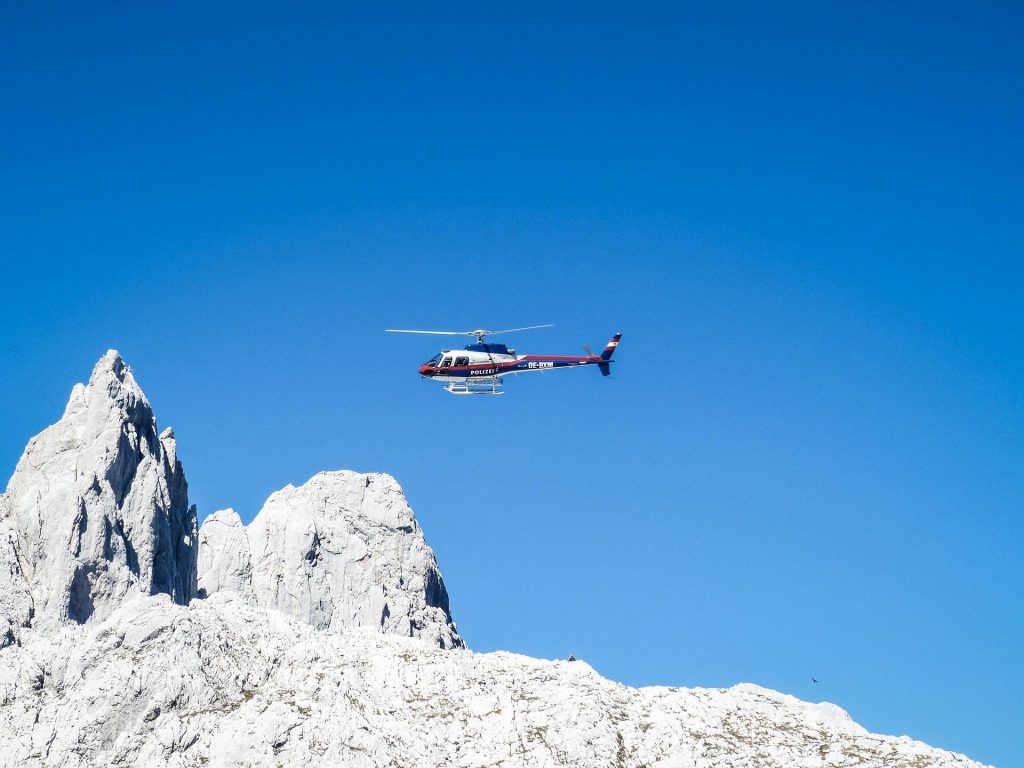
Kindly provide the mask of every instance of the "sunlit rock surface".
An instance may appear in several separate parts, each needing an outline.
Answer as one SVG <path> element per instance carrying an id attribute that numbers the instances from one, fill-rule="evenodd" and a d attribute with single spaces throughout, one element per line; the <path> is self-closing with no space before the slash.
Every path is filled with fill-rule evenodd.
<path id="1" fill-rule="evenodd" d="M 63 418 L 31 441 L 0 504 L 0 766 L 373 766 L 576 766 L 609 768 L 747 766 L 751 768 L 842 766 L 905 768 L 978 766 L 967 758 L 910 740 L 869 734 L 833 704 L 813 704 L 747 684 L 725 689 L 630 688 L 602 678 L 584 662 L 546 661 L 505 653 L 478 654 L 465 649 L 455 629 L 438 569 L 397 483 L 386 475 L 328 472 L 274 494 L 248 527 L 229 509 L 209 516 L 198 535 L 171 433 L 158 434 L 148 402 L 116 352 L 102 358 L 87 386 L 77 386 Z"/>
<path id="2" fill-rule="evenodd" d="M 177 459 L 173 431 L 159 433 L 151 407 L 127 366 L 113 350 L 98 362 L 87 385 L 76 385 L 61 420 L 30 440 L 3 497 L 4 527 L 12 535 L 20 572 L 31 598 L 34 624 L 68 621 L 79 623 L 104 618 L 129 595 L 165 593 L 182 605 L 195 596 L 196 528 L 195 510 L 189 507 L 184 473 Z M 4 532 L 0 528 L 0 564 L 5 560 Z"/>
<path id="3" fill-rule="evenodd" d="M 205 596 L 226 590 L 252 596 L 258 605 L 276 609 L 322 630 L 358 626 L 377 627 L 383 632 L 421 638 L 443 649 L 463 646 L 450 615 L 448 595 L 436 563 L 399 485 L 389 475 L 322 471 L 300 487 L 289 486 L 273 494 L 247 528 L 233 512 L 217 512 L 205 521 L 200 532 L 200 590 Z"/>
<path id="4" fill-rule="evenodd" d="M 546 661 L 505 653 L 477 654 L 467 650 L 446 651 L 419 640 L 359 628 L 324 632 L 277 611 L 247 604 L 240 596 L 224 592 L 182 608 L 159 596 L 124 605 L 99 625 L 69 626 L 0 651 L 0 757 L 0 765 L 105 766 L 429 766 L 589 766 L 604 768 L 651 766 L 741 766 L 760 767 L 875 766 L 879 768 L 977 766 L 966 758 L 910 740 L 869 734 L 834 705 L 808 703 L 752 685 L 723 689 L 628 688 L 603 678 L 584 662 Z"/>
<path id="5" fill-rule="evenodd" d="M 219 591 L 228 591 L 248 596 L 252 595 L 252 579 L 251 558 L 246 530 L 235 510 L 229 509 L 217 511 L 208 516 L 199 530 L 198 591 L 200 598 Z"/>

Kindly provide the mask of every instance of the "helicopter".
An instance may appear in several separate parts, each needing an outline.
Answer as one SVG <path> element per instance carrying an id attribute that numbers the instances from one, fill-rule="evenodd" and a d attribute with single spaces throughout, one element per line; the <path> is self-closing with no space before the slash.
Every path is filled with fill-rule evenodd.
<path id="1" fill-rule="evenodd" d="M 585 345 L 586 356 L 519 355 L 504 344 L 486 342 L 486 336 L 553 327 L 551 324 L 501 330 L 439 331 L 388 329 L 385 332 L 456 336 L 466 335 L 476 338 L 476 343 L 467 345 L 461 350 L 443 350 L 419 367 L 419 374 L 425 378 L 445 383 L 445 391 L 457 395 L 485 394 L 490 395 L 502 394 L 502 378 L 511 374 L 596 365 L 603 376 L 609 376 L 612 356 L 621 338 L 621 333 L 615 333 L 600 355 L 596 355 Z"/>

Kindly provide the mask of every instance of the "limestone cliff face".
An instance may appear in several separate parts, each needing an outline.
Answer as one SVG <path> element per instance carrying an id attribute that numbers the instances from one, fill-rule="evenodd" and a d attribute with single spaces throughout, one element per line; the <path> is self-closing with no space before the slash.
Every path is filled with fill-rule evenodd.
<path id="1" fill-rule="evenodd" d="M 178 604 L 185 604 L 196 594 L 196 511 L 188 505 L 186 477 L 177 458 L 173 431 L 159 432 L 150 404 L 120 356 L 111 350 L 97 364 L 87 385 L 76 384 L 62 418 L 30 441 L 8 485 L 0 511 L 0 562 L 11 574 L 16 590 L 29 593 L 32 609 L 2 606 L 8 622 L 15 624 L 101 621 L 129 595 L 166 593 Z"/>
<path id="2" fill-rule="evenodd" d="M 9 526 L 4 518 L 4 499 L 0 495 L 0 648 L 13 644 L 21 627 L 28 626 L 34 614 L 33 600 L 28 583 L 22 572 L 15 533 Z"/>
<path id="3" fill-rule="evenodd" d="M 359 626 L 378 628 L 381 632 L 417 637 L 445 649 L 463 646 L 451 617 L 448 596 L 433 553 L 429 548 L 398 483 L 388 475 L 339 471 L 319 473 L 300 487 L 289 486 L 273 494 L 247 528 L 232 511 L 214 513 L 204 523 L 200 532 L 199 590 L 203 596 L 227 590 L 251 597 L 260 606 L 276 609 L 322 630 Z"/>

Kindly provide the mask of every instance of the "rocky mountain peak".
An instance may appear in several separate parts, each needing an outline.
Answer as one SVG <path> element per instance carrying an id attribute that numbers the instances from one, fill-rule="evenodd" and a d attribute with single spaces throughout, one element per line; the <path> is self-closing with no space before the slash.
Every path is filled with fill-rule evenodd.
<path id="1" fill-rule="evenodd" d="M 116 411 L 122 420 L 140 427 L 155 436 L 156 432 L 155 419 L 149 402 L 133 375 L 131 370 L 115 349 L 109 351 L 97 361 L 86 385 L 79 384 L 74 387 L 66 411 L 77 410 L 83 407 L 92 411 L 96 417 L 106 411 Z"/>
<path id="2" fill-rule="evenodd" d="M 319 473 L 300 487 L 289 486 L 271 495 L 254 520 L 246 527 L 232 510 L 218 511 L 206 519 L 200 531 L 199 587 L 202 595 L 229 590 L 249 597 L 259 605 L 276 609 L 322 630 L 358 626 L 377 627 L 381 632 L 419 637 L 443 649 L 463 646 L 451 617 L 448 596 L 433 553 L 426 542 L 399 484 L 389 475 L 340 471 Z"/>
<path id="3" fill-rule="evenodd" d="M 129 596 L 164 593 L 180 604 L 218 592 L 232 592 L 251 604 L 276 609 L 322 630 L 365 625 L 381 632 L 422 638 L 443 649 L 463 646 L 451 618 L 448 597 L 434 557 L 397 482 L 387 475 L 324 471 L 297 488 L 290 485 L 272 495 L 248 528 L 232 509 L 214 512 L 199 532 L 172 429 L 159 430 L 150 403 L 120 355 L 111 349 L 97 363 L 86 385 L 76 384 L 60 421 L 31 439 L 0 502 L 0 646 L 14 641 L 18 627 L 102 620 Z"/>
<path id="4" fill-rule="evenodd" d="M 111 350 L 98 361 L 87 384 L 75 385 L 61 419 L 31 439 L 5 491 L 0 532 L 11 541 L 12 580 L 31 595 L 31 609 L 9 617 L 17 625 L 68 621 L 79 623 L 102 619 L 130 595 L 164 593 L 184 605 L 195 595 L 196 511 L 188 504 L 186 477 L 177 458 L 172 431 L 159 435 L 151 406 L 128 367 L 116 351 Z"/>

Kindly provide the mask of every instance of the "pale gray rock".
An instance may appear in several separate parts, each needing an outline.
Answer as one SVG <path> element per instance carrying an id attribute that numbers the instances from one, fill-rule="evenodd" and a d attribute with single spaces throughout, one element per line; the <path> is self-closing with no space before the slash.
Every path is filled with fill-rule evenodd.
<path id="1" fill-rule="evenodd" d="M 218 766 L 298 768 L 304 766 L 463 768 L 572 766 L 580 768 L 839 768 L 981 768 L 965 757 L 906 738 L 870 734 L 834 704 L 806 702 L 749 684 L 725 689 L 630 688 L 605 679 L 584 662 L 545 661 L 512 654 L 445 651 L 417 640 L 355 627 L 325 632 L 278 612 L 249 604 L 227 591 L 182 607 L 159 595 L 124 604 L 102 623 L 64 627 L 45 636 L 30 630 L 22 644 L 0 649 L 0 767 L 168 766 L 175 768 Z"/>
<path id="2" fill-rule="evenodd" d="M 16 642 L 21 628 L 29 625 L 34 611 L 32 597 L 28 583 L 22 572 L 15 534 L 3 518 L 4 499 L 0 496 L 0 649 Z"/>
<path id="3" fill-rule="evenodd" d="M 198 569 L 197 585 L 199 598 L 220 591 L 226 591 L 252 596 L 251 571 L 251 560 L 246 530 L 237 513 L 231 509 L 215 511 L 205 519 L 199 530 Z"/>
<path id="4" fill-rule="evenodd" d="M 3 522 L 13 533 L 18 562 L 33 602 L 33 622 L 83 622 L 102 619 L 131 594 L 167 593 L 178 603 L 186 603 L 195 595 L 196 511 L 188 505 L 187 486 L 170 429 L 159 435 L 151 407 L 128 368 L 114 350 L 99 360 L 87 385 L 76 385 L 61 420 L 31 439 L 4 493 Z"/>
<path id="5" fill-rule="evenodd" d="M 444 649 L 463 646 L 451 616 L 448 596 L 434 557 L 398 483 L 388 475 L 340 471 L 318 473 L 301 487 L 288 486 L 272 495 L 249 526 L 243 528 L 235 513 L 216 513 L 205 521 L 200 532 L 200 594 L 228 591 L 253 596 L 257 604 L 283 612 L 320 630 L 359 626 L 372 627 L 386 633 L 416 637 Z"/>

